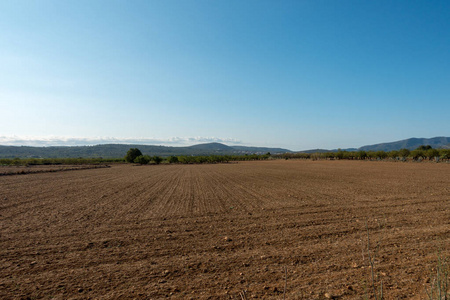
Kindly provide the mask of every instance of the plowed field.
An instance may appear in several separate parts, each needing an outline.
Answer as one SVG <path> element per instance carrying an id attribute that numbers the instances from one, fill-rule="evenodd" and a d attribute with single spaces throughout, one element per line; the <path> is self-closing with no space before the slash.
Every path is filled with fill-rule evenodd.
<path id="1" fill-rule="evenodd" d="M 360 299 L 372 291 L 368 254 L 374 259 L 374 271 L 378 285 L 382 280 L 385 299 L 426 299 L 425 287 L 430 285 L 430 272 L 435 266 L 439 250 L 442 256 L 450 256 L 450 164 L 341 161 L 285 161 L 281 160 L 208 165 L 167 165 L 143 166 L 117 165 L 110 168 L 0 177 L 0 299 L 162 299 L 240 299 L 243 292 L 246 298 L 282 299 L 286 285 L 286 299 Z"/>

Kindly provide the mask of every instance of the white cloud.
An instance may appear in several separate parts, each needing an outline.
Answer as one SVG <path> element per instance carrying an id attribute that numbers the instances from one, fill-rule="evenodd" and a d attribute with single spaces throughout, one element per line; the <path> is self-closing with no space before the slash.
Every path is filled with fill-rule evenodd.
<path id="1" fill-rule="evenodd" d="M 87 145 L 110 144 L 132 144 L 155 145 L 180 146 L 187 146 L 202 143 L 207 143 L 216 142 L 236 145 L 243 143 L 239 140 L 231 138 L 201 137 L 174 137 L 166 139 L 150 138 L 125 138 L 103 137 L 72 137 L 50 136 L 37 137 L 21 136 L 0 136 L 0 145 L 19 146 L 80 146 Z"/>

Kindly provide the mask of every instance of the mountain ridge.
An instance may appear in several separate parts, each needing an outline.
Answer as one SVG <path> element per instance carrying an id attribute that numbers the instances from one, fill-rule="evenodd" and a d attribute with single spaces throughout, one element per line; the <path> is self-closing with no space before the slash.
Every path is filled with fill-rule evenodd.
<path id="1" fill-rule="evenodd" d="M 413 150 L 422 145 L 429 145 L 433 148 L 450 148 L 450 137 L 446 137 L 440 136 L 442 137 L 426 138 L 411 138 L 397 141 L 388 143 L 382 143 L 364 146 L 361 147 L 357 150 L 372 151 L 386 151 L 399 150 L 403 148 L 410 150 Z"/>
<path id="2" fill-rule="evenodd" d="M 231 146 L 220 143 L 204 143 L 190 146 L 181 147 L 131 144 L 102 144 L 91 146 L 49 146 L 43 147 L 21 146 L 4 146 L 0 145 L 0 158 L 76 158 L 80 157 L 87 158 L 117 158 L 124 157 L 127 151 L 131 148 L 139 148 L 143 154 L 163 156 L 180 155 L 232 155 L 255 154 L 264 154 L 268 152 L 272 154 L 289 153 L 306 153 L 329 152 L 335 152 L 339 150 L 315 149 L 299 151 L 292 151 L 288 149 L 272 147 Z M 399 150 L 403 148 L 412 150 L 422 145 L 429 145 L 435 148 L 439 148 L 450 149 L 450 137 L 445 137 L 444 136 L 431 138 L 412 138 L 386 143 L 382 143 L 363 146 L 359 148 L 355 148 L 339 149 L 345 151 L 386 151 Z"/>
<path id="3" fill-rule="evenodd" d="M 433 148 L 439 148 L 450 149 L 450 137 L 446 137 L 440 136 L 441 137 L 425 138 L 411 138 L 392 142 L 382 143 L 367 145 L 357 148 L 335 149 L 330 150 L 326 149 L 314 149 L 298 151 L 300 153 L 306 153 L 329 152 L 335 152 L 340 150 L 345 151 L 383 151 L 387 152 L 395 150 L 399 150 L 404 148 L 409 150 L 413 150 L 417 148 L 422 145 L 429 145 Z"/>
<path id="4" fill-rule="evenodd" d="M 44 147 L 22 146 L 4 146 L 0 145 L 0 158 L 76 158 L 80 157 L 87 158 L 117 158 L 124 157 L 127 151 L 131 148 L 139 148 L 144 155 L 156 155 L 160 156 L 183 155 L 227 155 L 250 154 L 264 154 L 268 152 L 274 153 L 287 153 L 293 151 L 281 148 L 253 147 L 235 146 L 230 146 L 219 143 L 205 143 L 195 145 L 182 147 L 149 145 L 129 144 L 103 144 L 91 146 L 50 146 Z"/>

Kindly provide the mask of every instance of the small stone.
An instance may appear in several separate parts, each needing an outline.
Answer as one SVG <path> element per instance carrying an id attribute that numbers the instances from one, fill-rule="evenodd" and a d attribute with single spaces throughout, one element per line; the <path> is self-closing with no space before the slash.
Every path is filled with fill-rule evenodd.
<path id="1" fill-rule="evenodd" d="M 228 237 L 226 237 L 223 239 L 227 242 L 233 241 L 232 240 L 232 239 Z"/>

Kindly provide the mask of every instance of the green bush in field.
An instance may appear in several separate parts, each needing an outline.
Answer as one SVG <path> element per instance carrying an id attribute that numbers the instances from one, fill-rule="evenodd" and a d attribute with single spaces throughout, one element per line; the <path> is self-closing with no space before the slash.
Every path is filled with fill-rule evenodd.
<path id="1" fill-rule="evenodd" d="M 423 159 L 425 156 L 425 151 L 420 149 L 416 149 L 416 150 L 411 151 L 410 155 L 414 160 L 418 160 L 419 158 Z"/>
<path id="2" fill-rule="evenodd" d="M 440 158 L 445 159 L 450 159 L 450 149 L 441 149 L 440 148 L 439 153 Z"/>
<path id="3" fill-rule="evenodd" d="M 399 153 L 399 151 L 395 150 L 388 152 L 387 154 L 389 158 L 395 159 L 400 156 Z"/>
<path id="4" fill-rule="evenodd" d="M 139 149 L 135 148 L 130 148 L 127 153 L 125 157 L 125 160 L 130 163 L 134 162 L 134 161 L 138 156 L 142 156 L 143 155 L 141 151 Z"/>
<path id="5" fill-rule="evenodd" d="M 357 158 L 363 160 L 367 158 L 367 152 L 362 150 L 360 151 L 358 151 L 356 155 Z"/>
<path id="6" fill-rule="evenodd" d="M 405 158 L 409 156 L 410 154 L 410 150 L 404 148 L 399 150 L 399 155 L 403 158 Z"/>
<path id="7" fill-rule="evenodd" d="M 379 150 L 381 151 L 376 151 L 375 155 L 377 155 L 375 156 L 380 159 L 384 159 L 389 155 L 384 151 L 383 151 Z"/>
<path id="8" fill-rule="evenodd" d="M 144 164 L 148 164 L 150 162 L 151 158 L 147 155 L 141 155 L 139 156 L 134 159 L 134 163 L 137 163 L 142 165 Z"/>
<path id="9" fill-rule="evenodd" d="M 159 156 L 154 156 L 150 159 L 152 160 L 156 163 L 154 164 L 160 164 L 163 160 L 163 158 Z"/>
<path id="10" fill-rule="evenodd" d="M 171 162 L 171 164 L 174 163 L 178 163 L 179 161 L 177 156 L 170 156 L 168 160 L 170 164 Z"/>
<path id="11" fill-rule="evenodd" d="M 417 150 L 421 150 L 426 151 L 431 149 L 433 148 L 429 145 L 422 145 L 417 148 L 415 149 Z"/>
<path id="12" fill-rule="evenodd" d="M 429 159 L 431 160 L 432 159 L 436 157 L 439 157 L 439 151 L 436 149 L 430 149 L 426 151 L 425 152 L 425 156 Z"/>

